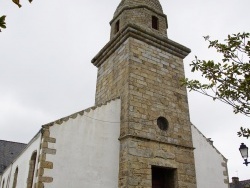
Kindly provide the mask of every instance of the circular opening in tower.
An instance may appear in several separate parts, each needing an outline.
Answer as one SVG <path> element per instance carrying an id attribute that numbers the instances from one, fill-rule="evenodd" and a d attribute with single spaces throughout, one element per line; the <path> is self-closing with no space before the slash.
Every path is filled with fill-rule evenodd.
<path id="1" fill-rule="evenodd" d="M 169 126 L 169 123 L 167 119 L 163 117 L 159 117 L 157 120 L 157 124 L 160 129 L 164 131 L 167 131 Z"/>

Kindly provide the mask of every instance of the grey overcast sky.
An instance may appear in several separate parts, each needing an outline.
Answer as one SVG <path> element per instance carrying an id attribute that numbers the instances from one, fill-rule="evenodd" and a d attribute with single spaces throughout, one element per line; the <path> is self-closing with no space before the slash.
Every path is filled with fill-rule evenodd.
<path id="1" fill-rule="evenodd" d="M 0 15 L 7 15 L 7 29 L 0 33 L 0 139 L 27 143 L 39 130 L 41 125 L 94 105 L 95 86 L 97 69 L 91 64 L 91 60 L 109 40 L 110 27 L 109 23 L 120 0 L 36 0 L 30 5 L 27 0 L 21 0 L 23 7 L 20 9 L 9 0 L 0 0 Z M 202 36 L 209 35 L 214 39 L 224 39 L 228 34 L 250 31 L 250 0 L 161 0 L 164 11 L 168 18 L 168 37 L 173 40 L 190 48 L 193 52 L 184 60 L 186 76 L 190 78 L 200 77 L 190 73 L 189 63 L 193 60 L 195 55 L 202 59 L 219 59 L 218 55 L 212 50 L 207 50 L 207 45 Z M 233 114 L 232 108 L 219 102 L 214 102 L 210 99 L 195 93 L 189 93 L 189 101 L 191 121 L 206 137 L 211 138 L 218 149 L 228 160 L 229 176 L 239 176 L 241 180 L 250 178 L 249 174 L 250 168 L 244 165 L 238 149 L 242 141 L 250 147 L 250 140 L 238 138 L 236 133 L 241 126 L 250 127 L 250 118 Z"/>

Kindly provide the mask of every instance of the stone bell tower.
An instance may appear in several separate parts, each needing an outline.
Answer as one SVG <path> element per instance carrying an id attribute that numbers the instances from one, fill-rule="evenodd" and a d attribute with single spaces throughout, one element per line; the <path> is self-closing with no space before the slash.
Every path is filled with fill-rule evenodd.
<path id="1" fill-rule="evenodd" d="M 189 49 L 167 38 L 167 18 L 158 0 L 122 0 L 114 14 L 114 16 L 110 23 L 111 27 L 111 33 L 110 40 L 91 62 L 98 68 L 98 72 L 96 90 L 96 105 L 100 104 L 117 97 L 121 98 L 121 118 L 120 129 L 121 127 L 120 142 L 119 188 L 132 188 L 136 187 L 145 188 L 178 188 L 195 188 L 196 184 L 193 148 L 188 105 L 186 89 L 180 85 L 180 79 L 184 77 L 183 59 L 190 53 Z"/>

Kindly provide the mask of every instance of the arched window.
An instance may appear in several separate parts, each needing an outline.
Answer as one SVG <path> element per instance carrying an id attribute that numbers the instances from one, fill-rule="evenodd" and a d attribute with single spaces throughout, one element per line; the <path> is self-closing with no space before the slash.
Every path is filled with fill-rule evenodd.
<path id="1" fill-rule="evenodd" d="M 17 182 L 18 172 L 18 168 L 17 166 L 14 174 L 14 177 L 13 184 L 12 188 L 16 188 Z"/>
<path id="2" fill-rule="evenodd" d="M 2 188 L 4 188 L 5 180 L 3 180 L 2 184 Z"/>
<path id="3" fill-rule="evenodd" d="M 159 20 L 156 16 L 152 16 L 152 28 L 158 30 L 159 30 Z"/>
<path id="4" fill-rule="evenodd" d="M 32 188 L 33 181 L 35 169 L 36 160 L 37 156 L 37 151 L 36 151 L 32 154 L 29 164 L 29 169 L 27 183 L 27 188 Z"/>

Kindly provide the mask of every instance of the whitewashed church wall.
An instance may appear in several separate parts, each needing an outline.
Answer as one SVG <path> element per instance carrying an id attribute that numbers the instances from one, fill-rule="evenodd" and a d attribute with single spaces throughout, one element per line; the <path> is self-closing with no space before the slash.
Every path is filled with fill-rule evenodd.
<path id="1" fill-rule="evenodd" d="M 56 143 L 49 143 L 49 148 L 56 149 L 56 155 L 47 155 L 46 160 L 53 163 L 53 169 L 44 169 L 44 176 L 53 178 L 53 182 L 44 184 L 46 188 L 60 188 L 64 187 L 83 188 L 118 188 L 119 160 L 119 156 L 120 144 L 118 139 L 120 134 L 120 111 L 121 107 L 119 99 L 108 103 L 89 112 L 84 112 L 83 116 L 79 115 L 74 119 L 70 119 L 66 122 L 60 125 L 55 125 L 50 127 L 50 137 L 56 138 Z"/>
<path id="2" fill-rule="evenodd" d="M 11 173 L 11 166 L 7 167 L 2 175 L 1 185 L 0 188 L 3 188 L 2 185 L 3 187 L 3 180 L 4 182 L 4 187 L 5 188 L 6 187 L 8 183 L 6 182 L 8 182 L 10 177 L 9 177 Z"/>
<path id="3" fill-rule="evenodd" d="M 196 174 L 197 184 L 197 188 L 216 188 L 214 187 L 223 188 L 228 188 L 228 186 L 227 181 L 226 183 L 224 182 L 228 179 L 227 174 L 227 169 L 225 166 L 226 162 L 224 157 L 220 154 L 216 148 L 214 148 L 212 144 L 205 138 L 203 134 L 201 134 L 193 125 L 192 127 L 192 133 L 193 143 L 195 150 L 194 149 L 195 163 Z"/>
<path id="4" fill-rule="evenodd" d="M 39 134 L 35 136 L 24 150 L 4 172 L 2 176 L 2 180 L 5 180 L 5 187 L 11 188 L 13 184 L 14 176 L 15 171 L 18 166 L 18 172 L 16 188 L 23 188 L 27 187 L 27 181 L 29 169 L 29 163 L 32 155 L 34 151 L 37 151 L 39 153 L 40 144 L 41 140 L 41 137 L 40 132 Z M 38 155 L 37 155 L 35 172 L 36 172 L 38 157 Z M 37 178 L 35 173 L 34 178 L 34 183 L 36 179 Z"/>

